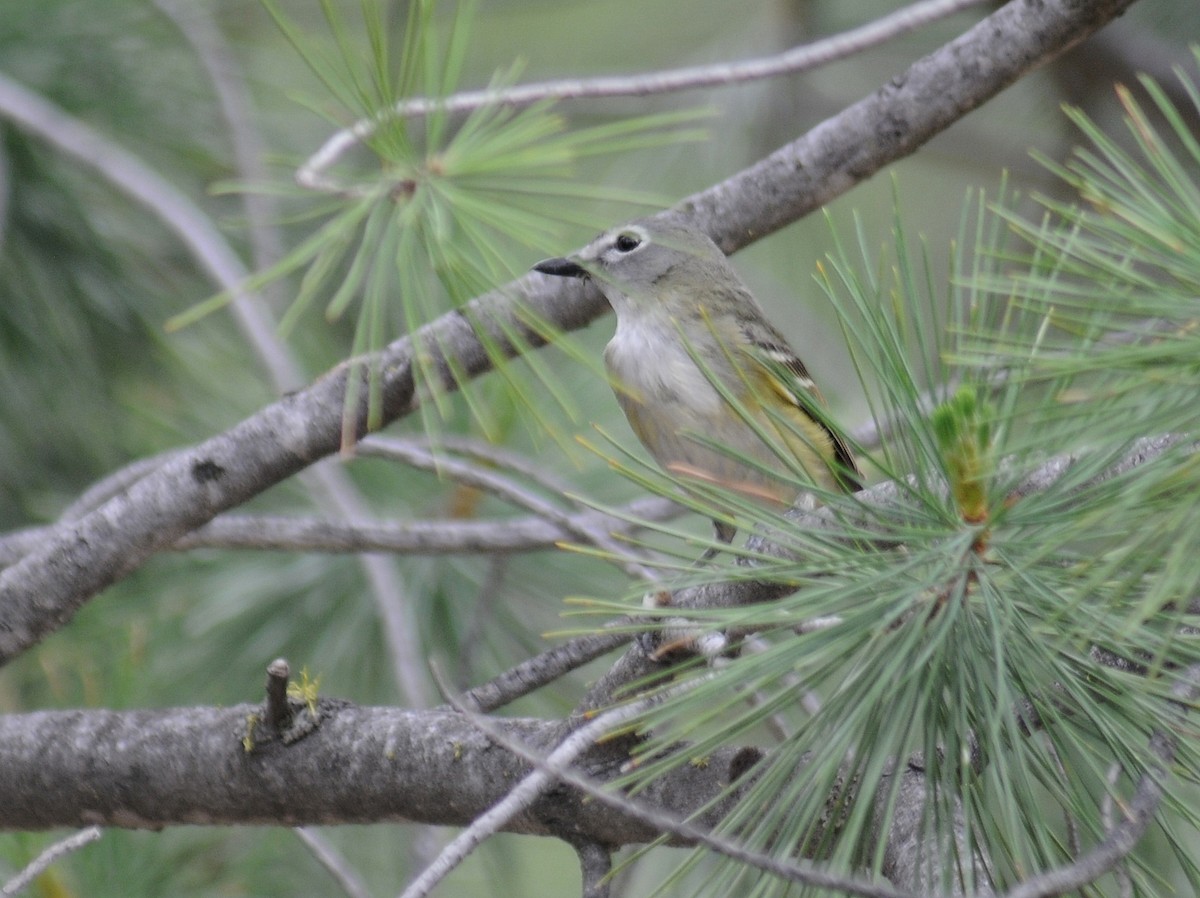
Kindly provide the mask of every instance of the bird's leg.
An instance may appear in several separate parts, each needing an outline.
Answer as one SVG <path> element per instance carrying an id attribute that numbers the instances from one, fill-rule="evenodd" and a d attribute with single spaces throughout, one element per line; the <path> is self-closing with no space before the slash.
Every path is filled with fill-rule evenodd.
<path id="1" fill-rule="evenodd" d="M 661 630 L 645 634 L 646 639 L 641 644 L 643 649 L 652 660 L 660 662 L 668 659 L 673 655 L 703 655 L 711 663 L 729 649 L 729 639 L 724 632 L 705 632 L 692 623 L 681 620 L 673 621 L 678 626 L 670 626 L 672 618 L 658 620 L 667 625 Z M 714 519 L 712 523 L 716 540 L 725 545 L 731 544 L 737 532 L 736 527 L 731 524 Z M 646 594 L 643 599 L 644 606 L 650 608 L 665 608 L 671 606 L 672 594 L 668 589 Z M 721 551 L 720 546 L 712 545 L 693 563 L 693 567 L 703 566 Z"/>
<path id="2" fill-rule="evenodd" d="M 736 533 L 736 527 L 728 523 L 714 519 L 712 522 L 716 539 L 726 545 L 731 544 Z M 717 555 L 721 549 L 716 546 L 710 546 L 697 560 L 696 565 L 704 564 Z"/>

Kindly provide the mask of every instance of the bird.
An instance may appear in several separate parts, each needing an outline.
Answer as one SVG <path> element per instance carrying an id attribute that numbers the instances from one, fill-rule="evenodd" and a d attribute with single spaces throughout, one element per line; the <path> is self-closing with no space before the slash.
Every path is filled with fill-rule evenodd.
<path id="1" fill-rule="evenodd" d="M 761 504 L 785 510 L 805 491 L 805 480 L 829 491 L 861 489 L 861 475 L 847 442 L 829 425 L 824 400 L 804 365 L 763 310 L 719 247 L 701 229 L 681 220 L 660 216 L 639 219 L 604 232 L 573 256 L 544 259 L 532 268 L 545 275 L 589 280 L 603 293 L 616 314 L 617 325 L 603 356 L 616 397 L 634 433 L 658 465 L 681 481 L 714 485 Z M 731 544 L 737 529 L 725 516 L 713 519 L 715 536 L 723 544 Z"/>

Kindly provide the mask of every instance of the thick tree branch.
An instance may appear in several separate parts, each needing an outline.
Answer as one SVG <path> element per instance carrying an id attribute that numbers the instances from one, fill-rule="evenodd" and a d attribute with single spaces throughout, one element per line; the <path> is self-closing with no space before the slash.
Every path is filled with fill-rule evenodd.
<path id="1" fill-rule="evenodd" d="M 681 212 L 709 232 L 726 251 L 735 250 L 799 218 L 918 146 L 1031 70 L 1069 48 L 1127 8 L 1134 0 L 1014 0 L 954 41 L 913 65 L 907 73 L 747 170 L 679 204 Z M 339 449 L 343 406 L 351 369 L 341 366 L 312 385 L 259 412 L 224 433 L 180 453 L 84 518 L 59 525 L 42 545 L 0 575 L 0 665 L 69 621 L 83 603 L 186 533 Z M 540 275 L 528 275 L 500 291 L 488 294 L 387 348 L 379 355 L 384 424 L 412 412 L 419 402 L 412 367 L 414 341 L 437 357 L 454 356 L 456 376 L 475 377 L 492 367 L 491 345 L 513 355 L 544 343 L 543 338 L 511 315 L 514 304 L 522 303 L 535 315 L 567 331 L 587 324 L 606 308 L 599 294 L 583 285 L 554 283 Z M 454 389 L 457 383 L 446 365 L 444 387 Z M 365 412 L 357 421 L 358 433 L 365 432 Z M 488 330 L 488 340 L 480 340 L 476 328 Z M 518 346 L 509 337 L 514 331 L 523 337 Z"/>
<path id="2" fill-rule="evenodd" d="M 246 748 L 242 733 L 262 706 L 169 709 L 154 711 L 60 711 L 0 716 L 0 830 L 25 830 L 88 825 L 151 829 L 169 825 L 321 825 L 399 821 L 466 827 L 501 800 L 535 767 L 481 732 L 467 715 L 441 710 L 417 712 L 322 701 L 320 728 L 290 744 L 277 740 Z M 570 773 L 504 826 L 505 830 L 615 847 L 649 842 L 666 831 L 668 845 L 685 846 L 714 839 L 706 834 L 737 798 L 738 790 L 715 803 L 731 782 L 750 781 L 758 749 L 726 748 L 709 755 L 707 765 L 684 765 L 639 791 L 635 815 L 619 793 L 597 802 L 570 784 L 578 777 Z M 510 719 L 490 721 L 508 741 L 546 758 L 563 737 L 559 721 Z M 580 760 L 592 788 L 620 775 L 621 755 L 606 745 Z M 907 766 L 897 805 L 924 800 L 922 771 Z M 854 882 L 807 865 L 776 861 L 780 874 L 802 870 L 806 879 L 832 884 Z M 894 886 L 857 884 L 856 894 L 894 897 L 913 887 L 900 878 Z M 751 854 L 721 838 L 721 849 L 738 854 Z M 889 801 L 889 788 L 882 787 L 879 801 Z"/>
<path id="3" fill-rule="evenodd" d="M 102 825 L 149 829 L 167 825 L 289 824 L 294 825 L 407 820 L 442 825 L 467 826 L 531 772 L 531 765 L 487 736 L 465 715 L 443 710 L 414 712 L 322 701 L 322 726 L 296 742 L 243 743 L 247 723 L 262 706 L 169 709 L 158 711 L 60 711 L 0 716 L 0 830 Z M 576 789 L 555 787 L 506 824 L 506 831 L 547 835 L 612 847 L 643 843 L 665 830 L 672 845 L 691 845 L 719 819 L 736 793 L 682 826 L 666 827 L 616 802 L 587 801 Z M 1034 876 L 1008 894 L 1028 898 L 1076 889 L 1112 868 L 1141 839 L 1160 801 L 1174 750 L 1171 737 L 1159 733 L 1150 746 L 1160 766 L 1143 777 L 1112 831 L 1074 864 Z M 639 793 L 639 805 L 679 822 L 745 776 L 758 750 L 729 748 L 714 754 L 706 766 L 688 765 L 661 778 Z M 903 775 L 888 830 L 879 834 L 885 845 L 885 872 L 898 889 L 929 893 L 928 870 L 921 864 L 922 810 L 927 788 L 921 765 L 899 764 L 892 775 Z M 558 721 L 490 720 L 505 739 L 545 758 L 563 735 Z M 620 757 L 606 748 L 585 766 L 594 785 L 619 774 Z M 1183 672 L 1175 693 L 1183 703 L 1195 699 L 1197 670 Z M 891 790 L 885 786 L 878 791 L 887 804 Z M 895 894 L 883 886 L 877 894 Z"/>
<path id="4" fill-rule="evenodd" d="M 525 762 L 492 742 L 466 716 L 449 710 L 411 711 L 321 701 L 321 727 L 290 745 L 278 740 L 245 747 L 242 735 L 251 717 L 260 714 L 261 706 L 248 704 L 226 708 L 183 708 L 147 711 L 55 711 L 0 716 L 0 830 L 25 830 L 94 825 L 144 828 L 188 824 L 314 825 L 403 821 L 465 827 L 499 800 L 531 770 Z M 614 810 L 583 803 L 577 793 L 553 788 L 505 827 L 507 832 L 580 837 L 613 846 L 650 841 L 658 832 Z M 713 798 L 730 782 L 739 748 L 718 753 L 704 770 L 689 765 L 643 792 L 645 800 L 685 816 Z M 562 737 L 559 721 L 507 718 L 496 722 L 508 738 L 547 755 Z M 589 768 L 601 781 L 616 776 L 619 759 L 610 757 L 605 768 Z M 700 817 L 700 825 L 711 826 L 718 817 L 712 812 Z"/>

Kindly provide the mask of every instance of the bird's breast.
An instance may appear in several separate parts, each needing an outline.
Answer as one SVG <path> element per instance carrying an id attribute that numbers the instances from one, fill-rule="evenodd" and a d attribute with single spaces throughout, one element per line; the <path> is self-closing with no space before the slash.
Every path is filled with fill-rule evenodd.
<path id="1" fill-rule="evenodd" d="M 619 320 L 616 332 L 605 351 L 605 361 L 619 396 L 643 406 L 652 413 L 656 411 L 671 416 L 680 408 L 687 409 L 697 416 L 719 413 L 723 400 L 703 371 L 698 367 L 677 331 L 675 322 L 667 320 L 654 327 L 622 326 Z"/>

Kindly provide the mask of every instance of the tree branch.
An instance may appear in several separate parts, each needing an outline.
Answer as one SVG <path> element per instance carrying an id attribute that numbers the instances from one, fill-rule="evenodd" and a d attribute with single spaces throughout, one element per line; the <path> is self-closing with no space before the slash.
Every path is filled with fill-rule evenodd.
<path id="1" fill-rule="evenodd" d="M 415 712 L 321 700 L 321 727 L 291 744 L 276 740 L 245 749 L 242 733 L 261 705 L 146 711 L 60 711 L 0 716 L 0 830 L 25 830 L 85 824 L 152 829 L 170 825 L 322 825 L 403 821 L 466 827 L 498 802 L 534 768 L 527 760 L 501 747 L 464 714 L 442 710 Z M 754 779 L 748 772 L 759 750 L 729 747 L 710 754 L 705 766 L 685 765 L 640 790 L 635 809 L 626 795 L 601 790 L 598 801 L 584 799 L 599 785 L 621 775 L 621 756 L 607 745 L 580 760 L 589 777 L 558 769 L 554 774 L 573 788 L 551 787 L 502 829 L 614 847 L 648 843 L 666 832 L 669 845 L 712 844 L 731 856 L 750 857 L 781 874 L 838 888 L 850 883 L 854 894 L 898 898 L 904 890 L 840 877 L 808 864 L 765 859 L 709 832 L 738 796 L 727 792 L 730 782 Z M 487 726 L 538 758 L 547 757 L 563 736 L 559 721 L 492 719 Z"/>
<path id="2" fill-rule="evenodd" d="M 683 512 L 674 501 L 656 495 L 636 499 L 619 509 L 624 516 L 619 518 L 600 511 L 584 511 L 569 516 L 572 527 L 565 527 L 536 515 L 482 520 L 346 521 L 309 517 L 225 513 L 181 538 L 168 549 L 175 551 L 207 549 L 307 552 L 337 554 L 379 552 L 407 555 L 485 554 L 548 551 L 576 538 L 579 531 L 602 530 L 608 535 L 617 537 L 643 529 L 647 523 L 670 520 Z M 0 535 L 0 566 L 14 564 L 37 547 L 54 532 L 52 527 L 31 527 Z"/>
<path id="3" fill-rule="evenodd" d="M 627 628 L 635 625 L 633 619 L 625 616 L 606 624 L 604 629 L 612 631 L 579 636 L 543 652 L 518 664 L 489 681 L 465 692 L 459 699 L 466 709 L 485 713 L 499 708 L 552 682 L 567 673 L 619 648 L 633 638 Z"/>
<path id="4" fill-rule="evenodd" d="M 289 745 L 279 740 L 242 744 L 248 720 L 261 713 L 261 705 L 129 711 L 84 710 L 0 715 L 0 830 L 31 830 L 96 824 L 138 829 L 175 825 L 322 825 L 403 821 L 465 827 L 504 797 L 531 770 L 528 764 L 484 735 L 465 715 L 448 710 L 411 711 L 320 700 L 320 728 Z M 574 791 L 553 789 L 503 827 L 508 832 L 583 838 L 614 847 L 657 839 L 660 831 L 616 810 L 584 802 Z M 685 767 L 642 792 L 645 801 L 687 815 L 715 799 L 733 778 L 734 762 L 743 748 L 716 752 L 707 768 Z M 514 718 L 494 721 L 507 737 L 545 756 L 563 737 L 560 721 Z M 619 776 L 620 758 L 604 754 L 604 766 L 587 767 L 601 781 Z M 697 826 L 711 827 L 720 815 L 709 809 L 697 817 Z"/>
<path id="5" fill-rule="evenodd" d="M 586 517 L 582 521 L 541 495 L 516 482 L 505 474 L 482 466 L 436 453 L 427 447 L 403 440 L 371 437 L 361 441 L 358 448 L 363 455 L 398 460 L 422 469 L 436 471 L 461 483 L 477 488 L 531 511 L 567 532 L 571 538 L 607 551 L 632 577 L 653 580 L 658 578 L 658 574 L 635 558 L 629 547 L 623 546 L 613 538 L 606 527 L 594 527 Z"/>

